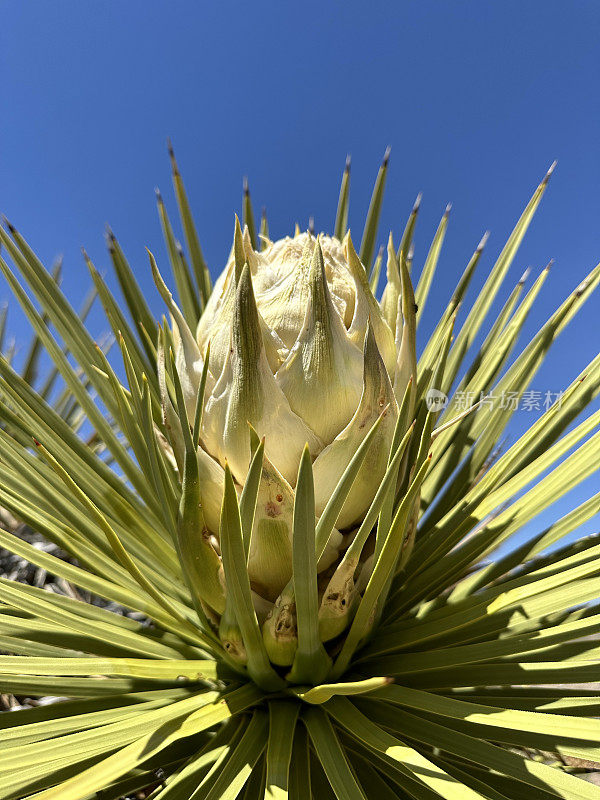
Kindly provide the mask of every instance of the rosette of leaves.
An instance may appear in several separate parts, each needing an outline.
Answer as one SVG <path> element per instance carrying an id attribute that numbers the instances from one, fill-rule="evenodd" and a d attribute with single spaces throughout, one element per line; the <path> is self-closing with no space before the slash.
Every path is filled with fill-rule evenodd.
<path id="1" fill-rule="evenodd" d="M 464 299 L 484 245 L 477 246 L 430 338 L 416 344 L 449 218 L 444 214 L 413 290 L 412 245 L 418 202 L 398 242 L 388 239 L 386 289 L 377 301 L 383 254 L 374 259 L 387 160 L 379 171 L 358 253 L 347 230 L 350 172 L 345 169 L 333 234 L 315 237 L 311 231 L 272 243 L 263 217 L 258 236 L 246 187 L 242 225 L 236 224 L 232 254 L 214 293 L 175 159 L 170 155 L 186 248 L 178 244 L 161 196 L 158 206 L 177 292 L 171 294 L 152 255 L 152 271 L 171 318 L 157 321 L 113 233 L 108 233 L 109 251 L 126 302 L 117 300 L 88 258 L 91 276 L 122 354 L 120 366 L 107 357 L 17 229 L 1 230 L 0 268 L 99 446 L 93 449 L 49 402 L 2 357 L 0 367 L 0 504 L 71 555 L 76 563 L 62 561 L 0 531 L 0 544 L 90 592 L 145 615 L 148 624 L 85 603 L 5 580 L 0 583 L 0 692 L 65 698 L 62 702 L 0 716 L 0 800 L 119 798 L 138 792 L 158 800 L 461 798 L 598 798 L 600 790 L 577 775 L 599 758 L 600 700 L 589 684 L 598 678 L 600 539 L 564 539 L 600 510 L 597 493 L 542 531 L 492 555 L 524 526 L 599 468 L 600 412 L 583 413 L 600 388 L 600 356 L 596 357 L 515 443 L 499 454 L 497 445 L 515 409 L 499 398 L 526 391 L 554 341 L 600 283 L 600 265 L 591 271 L 524 346 L 517 347 L 520 332 L 549 272 L 545 269 L 526 292 L 522 278 L 495 313 L 510 266 L 547 185 L 549 173 L 537 188 L 475 299 Z M 488 397 L 485 410 L 459 407 L 464 395 Z M 445 410 L 430 399 L 449 396 Z"/>

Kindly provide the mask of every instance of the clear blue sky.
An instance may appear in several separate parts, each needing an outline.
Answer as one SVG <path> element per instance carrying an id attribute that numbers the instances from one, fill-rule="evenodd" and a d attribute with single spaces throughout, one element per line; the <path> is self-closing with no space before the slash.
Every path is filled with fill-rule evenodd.
<path id="1" fill-rule="evenodd" d="M 161 307 L 152 288 L 143 247 L 147 245 L 166 261 L 154 204 L 153 186 L 160 186 L 174 212 L 165 139 L 171 135 L 196 216 L 203 246 L 214 274 L 219 271 L 230 246 L 234 210 L 240 210 L 242 174 L 248 174 L 256 207 L 267 206 L 272 234 L 282 235 L 314 215 L 318 229 L 332 227 L 341 172 L 347 151 L 353 155 L 351 226 L 359 236 L 379 161 L 387 144 L 393 148 L 381 230 L 400 232 L 418 190 L 425 193 L 416 239 L 416 266 L 420 265 L 446 202 L 454 203 L 450 226 L 428 312 L 430 321 L 443 307 L 461 271 L 485 228 L 493 232 L 480 269 L 480 283 L 533 189 L 553 159 L 560 161 L 539 213 L 512 270 L 506 293 L 528 264 L 537 272 L 552 257 L 556 263 L 528 326 L 530 334 L 600 258 L 600 46 L 600 6 L 596 0 L 501 0 L 412 0 L 356 2 L 204 2 L 142 0 L 86 2 L 79 0 L 4 0 L 0 33 L 1 117 L 0 140 L 0 208 L 28 238 L 45 262 L 64 252 L 65 287 L 74 299 L 81 297 L 89 281 L 78 249 L 84 244 L 99 268 L 109 268 L 102 235 L 104 222 L 110 222 L 158 312 Z M 557 390 L 570 381 L 600 348 L 600 298 L 597 294 L 563 336 L 533 388 Z M 14 312 L 12 330 L 21 339 L 25 326 Z M 522 413 L 513 430 L 532 420 Z"/>

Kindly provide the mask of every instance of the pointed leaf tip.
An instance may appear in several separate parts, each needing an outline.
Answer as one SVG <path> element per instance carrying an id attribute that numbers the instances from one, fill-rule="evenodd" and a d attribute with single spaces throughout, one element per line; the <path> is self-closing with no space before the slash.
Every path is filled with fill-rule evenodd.
<path id="1" fill-rule="evenodd" d="M 246 258 L 243 241 L 243 234 L 239 218 L 237 214 L 235 214 L 234 235 L 234 255 L 235 267 L 236 281 L 238 281 L 242 270 L 246 262 Z"/>
<path id="2" fill-rule="evenodd" d="M 488 230 L 489 231 L 485 231 L 476 249 L 476 253 L 481 253 L 486 245 L 490 235 L 490 231 Z"/>
<path id="3" fill-rule="evenodd" d="M 16 232 L 16 229 L 4 214 L 3 213 L 2 218 L 3 224 L 7 227 L 10 233 L 13 234 Z"/>
<path id="4" fill-rule="evenodd" d="M 180 178 L 180 174 L 173 147 L 171 139 L 168 136 L 167 141 L 167 147 L 171 165 L 172 174 L 175 180 L 176 179 Z"/>
<path id="5" fill-rule="evenodd" d="M 531 267 L 527 267 L 520 279 L 518 283 L 522 285 L 525 283 L 529 276 L 531 272 Z"/>
<path id="6" fill-rule="evenodd" d="M 550 166 L 542 182 L 542 185 L 546 185 L 548 182 L 553 173 L 554 172 L 557 165 L 557 160 L 554 160 Z"/>

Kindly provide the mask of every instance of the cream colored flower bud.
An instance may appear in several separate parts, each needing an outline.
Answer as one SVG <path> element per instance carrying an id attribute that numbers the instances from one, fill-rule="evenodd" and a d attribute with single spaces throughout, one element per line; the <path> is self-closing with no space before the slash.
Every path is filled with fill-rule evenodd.
<path id="1" fill-rule="evenodd" d="M 388 282 L 380 305 L 374 296 L 364 267 L 348 233 L 344 240 L 297 230 L 294 236 L 267 243 L 262 252 L 253 249 L 249 231 L 242 229 L 236 217 L 231 254 L 202 315 L 194 338 L 166 287 L 157 281 L 173 318 L 172 339 L 189 420 L 193 421 L 204 356 L 210 344 L 207 382 L 198 450 L 201 508 L 207 529 L 218 538 L 225 463 L 229 464 L 240 494 L 251 463 L 251 436 L 264 438 L 264 456 L 251 535 L 248 542 L 247 565 L 256 611 L 268 616 L 262 630 L 272 662 L 288 666 L 296 646 L 294 595 L 291 582 L 294 491 L 301 456 L 306 443 L 312 457 L 317 520 L 322 513 L 350 461 L 378 418 L 383 416 L 318 563 L 318 572 L 329 585 L 320 605 L 321 634 L 327 641 L 351 620 L 354 598 L 353 582 L 337 571 L 343 556 L 344 533 L 363 520 L 386 469 L 398 411 L 407 382 L 416 372 L 414 301 L 409 274 L 398 265 L 391 235 L 388 245 Z M 159 375 L 167 432 L 180 469 L 183 451 L 181 425 L 166 384 L 168 377 L 163 354 L 159 354 Z M 239 658 L 243 658 L 233 620 L 224 620 L 222 633 Z"/>

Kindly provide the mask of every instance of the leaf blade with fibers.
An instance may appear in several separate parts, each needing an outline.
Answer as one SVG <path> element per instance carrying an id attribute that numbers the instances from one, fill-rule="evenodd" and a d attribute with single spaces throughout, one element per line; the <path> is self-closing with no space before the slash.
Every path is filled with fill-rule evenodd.
<path id="1" fill-rule="evenodd" d="M 381 506 L 378 514 L 375 548 L 375 555 L 379 554 L 392 521 L 398 481 L 401 476 L 401 466 L 399 459 L 403 458 L 413 433 L 417 420 L 409 421 L 412 402 L 413 384 L 412 376 L 408 382 L 400 408 L 390 450 L 387 469 L 383 479 L 373 501 L 373 507 L 381 492 Z M 356 538 L 360 536 L 362 527 L 368 519 L 371 513 L 370 508 Z M 396 486 L 390 483 L 396 472 Z M 402 470 L 406 470 L 409 465 L 405 462 L 402 466 Z M 353 550 L 353 544 L 350 544 L 349 550 Z M 392 485 L 387 487 L 388 482 Z"/>
<path id="2" fill-rule="evenodd" d="M 176 719 L 147 735 L 139 738 L 116 753 L 100 761 L 75 777 L 66 781 L 61 785 L 38 794 L 38 800 L 82 800 L 107 785 L 112 781 L 126 774 L 134 767 L 160 752 L 170 743 L 204 730 L 242 711 L 256 702 L 260 695 L 256 688 L 248 685 L 229 694 L 222 700 L 211 703 L 195 712 L 190 713 L 180 721 Z"/>
<path id="3" fill-rule="evenodd" d="M 381 772 L 374 768 L 369 759 L 361 757 L 357 757 L 354 765 L 358 778 L 362 785 L 368 786 L 373 792 L 377 796 L 378 800 L 398 800 L 399 795 L 394 790 L 388 781 L 382 776 Z"/>
<path id="4" fill-rule="evenodd" d="M 65 355 L 48 331 L 41 318 L 16 280 L 14 275 L 4 260 L 0 256 L 0 268 L 22 306 L 32 325 L 42 340 L 47 351 L 59 369 L 69 388 L 87 414 L 91 423 L 110 451 L 142 496 L 147 495 L 146 488 L 140 478 L 140 473 L 107 421 L 85 391 L 74 370 L 70 365 Z M 92 364 L 97 359 L 95 355 Z"/>
<path id="5" fill-rule="evenodd" d="M 6 324 L 7 322 L 8 304 L 4 302 L 0 309 L 0 352 L 3 353 L 6 333 Z"/>
<path id="6" fill-rule="evenodd" d="M 264 800 L 286 800 L 290 796 L 288 791 L 290 763 L 292 755 L 294 737 L 300 706 L 297 702 L 273 701 L 269 703 L 269 729 L 266 760 L 266 776 Z"/>
<path id="7" fill-rule="evenodd" d="M 225 594 L 221 579 L 221 560 L 214 549 L 207 534 L 201 500 L 200 487 L 200 479 L 195 441 L 192 436 L 180 379 L 172 349 L 169 353 L 170 370 L 169 374 L 175 389 L 176 412 L 179 416 L 180 425 L 185 451 L 180 503 L 177 525 L 177 541 L 185 576 L 193 598 L 197 614 L 203 628 L 210 630 L 202 605 L 203 601 L 220 613 L 225 610 Z"/>
<path id="8" fill-rule="evenodd" d="M 84 636 L 94 637 L 102 641 L 109 640 L 112 644 L 120 646 L 134 654 L 146 654 L 152 657 L 169 658 L 173 657 L 173 648 L 167 648 L 159 642 L 135 632 L 118 627 L 113 623 L 98 619 L 102 616 L 93 612 L 87 617 L 77 615 L 67 609 L 70 604 L 65 602 L 71 598 L 61 598 L 58 594 L 51 598 L 43 597 L 48 593 L 10 581 L 0 578 L 0 585 L 4 602 L 11 607 L 35 615 L 41 619 L 61 626 Z M 77 601 L 71 601 L 79 605 L 85 605 Z"/>
<path id="9" fill-rule="evenodd" d="M 306 444 L 301 458 L 294 499 L 292 557 L 293 581 L 296 609 L 298 643 L 291 672 L 287 678 L 295 683 L 319 682 L 325 677 L 331 662 L 320 639 L 318 619 L 317 555 L 315 551 L 315 504 L 313 478 L 310 450 Z"/>
<path id="10" fill-rule="evenodd" d="M 550 715 L 539 712 L 531 712 L 487 706 L 432 694 L 398 685 L 389 685 L 373 694 L 389 702 L 420 711 L 430 712 L 438 716 L 460 719 L 475 725 L 479 724 L 528 732 L 535 734 L 548 732 L 548 726 L 554 726 L 553 731 L 558 739 L 571 739 L 596 742 L 600 742 L 600 721 L 562 715 Z"/>
<path id="11" fill-rule="evenodd" d="M 127 696 L 118 696 L 101 700 L 63 701 L 61 707 L 70 706 L 71 713 L 65 712 L 64 716 L 55 713 L 53 717 L 36 721 L 32 718 L 12 727 L 3 728 L 0 748 L 4 749 L 15 744 L 24 745 L 50 738 L 85 730 L 133 716 L 140 712 L 159 708 L 190 694 L 187 690 L 160 690 L 155 693 L 149 693 L 145 700 L 143 694 Z M 26 712 L 18 715 L 26 717 Z"/>
<path id="12" fill-rule="evenodd" d="M 464 357 L 479 330 L 510 267 L 522 240 L 538 207 L 550 177 L 555 167 L 555 162 L 548 171 L 532 197 L 518 221 L 487 279 L 466 320 L 457 336 L 449 358 L 448 369 L 451 382 L 454 380 Z"/>
<path id="13" fill-rule="evenodd" d="M 0 229 L 0 237 L 5 243 L 14 262 L 39 300 L 45 314 L 51 319 L 66 345 L 65 352 L 71 352 L 85 370 L 90 363 L 98 366 L 97 357 L 97 346 L 83 324 L 84 317 L 76 314 L 57 284 L 47 279 L 47 273 L 42 264 L 23 238 L 13 227 L 9 226 L 15 243 Z M 96 289 L 102 292 L 102 300 L 109 312 L 109 321 L 113 321 L 113 314 L 118 318 L 125 334 L 129 333 L 129 327 L 123 317 L 114 299 L 97 274 L 84 250 L 84 256 L 95 280 Z M 110 410 L 112 402 L 111 396 L 103 392 L 103 386 L 98 383 L 93 371 L 88 371 L 88 378 Z M 138 353 L 141 361 L 148 365 L 140 351 L 134 336 L 130 334 L 132 348 Z M 29 312 L 24 305 L 24 309 L 29 317 Z M 58 368 L 61 365 L 53 358 Z M 43 337 L 40 338 L 48 349 Z"/>
<path id="14" fill-rule="evenodd" d="M 165 682 L 127 678 L 116 678 L 108 680 L 101 680 L 75 677 L 61 678 L 34 676 L 25 677 L 21 676 L 6 676 L 2 678 L 4 692 L 16 695 L 23 695 L 29 697 L 45 697 L 49 696 L 73 698 L 111 698 L 119 694 L 177 688 L 174 681 Z"/>
<path id="15" fill-rule="evenodd" d="M 426 596 L 448 580 L 441 573 L 448 574 L 457 564 L 466 565 L 473 563 L 478 557 L 503 541 L 512 532 L 556 500 L 571 488 L 595 472 L 600 444 L 600 432 L 596 434 L 582 445 L 569 457 L 510 506 L 501 512 L 490 524 L 488 534 L 485 527 L 481 528 L 476 536 L 463 543 L 460 548 L 450 553 L 452 540 L 462 538 L 473 526 L 473 520 L 481 521 L 486 517 L 474 516 L 463 520 L 462 527 L 456 527 L 452 536 L 446 537 L 440 536 L 442 551 L 447 551 L 442 562 L 439 558 L 411 582 L 415 599 Z M 512 514 L 513 520 L 510 527 L 503 524 Z"/>
<path id="16" fill-rule="evenodd" d="M 487 231 L 482 238 L 470 259 L 449 302 L 447 307 L 435 328 L 428 341 L 422 354 L 419 366 L 430 363 L 434 359 L 435 346 L 442 332 L 445 328 L 449 320 L 462 303 L 465 295 L 487 242 L 488 236 Z"/>
<path id="17" fill-rule="evenodd" d="M 175 478 L 174 471 L 168 462 L 163 449 L 158 445 L 155 424 L 152 417 L 151 399 L 147 379 L 143 374 L 141 408 L 141 423 L 142 431 L 145 435 L 145 444 L 150 468 L 149 477 L 153 482 L 164 513 L 165 528 L 171 533 L 172 540 L 176 541 L 176 525 L 178 506 L 178 488 Z"/>
<path id="18" fill-rule="evenodd" d="M 478 595 L 467 597 L 453 605 L 443 607 L 418 620 L 394 623 L 392 627 L 398 635 L 398 646 L 431 640 L 455 630 L 465 630 L 483 620 L 487 620 L 488 632 L 498 630 L 511 630 L 523 623 L 523 618 L 532 619 L 567 609 L 571 606 L 591 600 L 600 583 L 596 575 L 598 561 L 594 558 L 591 562 L 558 564 L 552 575 L 525 575 L 499 585 L 489 587 Z M 516 622 L 505 618 L 508 611 L 518 612 Z"/>
<path id="19" fill-rule="evenodd" d="M 350 175 L 351 163 L 350 156 L 347 157 L 342 179 L 334 228 L 334 236 L 340 241 L 342 241 L 347 231 L 349 203 Z"/>
<path id="20" fill-rule="evenodd" d="M 347 734 L 344 729 L 340 729 L 340 735 L 346 746 L 347 751 L 355 756 L 359 756 L 375 766 L 386 782 L 394 788 L 399 794 L 394 794 L 395 798 L 411 797 L 415 800 L 439 800 L 440 795 L 424 784 L 413 775 L 410 770 L 398 761 L 388 759 L 382 754 L 362 744 L 358 739 Z"/>
<path id="21" fill-rule="evenodd" d="M 437 724 L 423 717 L 418 717 L 380 703 L 364 701 L 365 705 L 360 704 L 370 719 L 427 746 L 434 746 L 492 770 L 496 770 L 517 782 L 515 789 L 521 784 L 543 791 L 549 791 L 551 795 L 572 800 L 597 800 L 598 794 L 597 788 L 577 778 L 483 740 L 462 733 L 450 727 Z"/>
<path id="22" fill-rule="evenodd" d="M 445 237 L 446 230 L 451 207 L 452 206 L 448 205 L 436 231 L 415 291 L 415 302 L 417 306 L 417 326 L 422 317 L 425 304 L 427 300 Z"/>
<path id="23" fill-rule="evenodd" d="M 101 756 L 119 747 L 126 746 L 147 733 L 166 723 L 214 703 L 217 695 L 214 691 L 188 697 L 157 709 L 143 711 L 137 718 L 128 716 L 106 725 L 32 743 L 28 745 L 13 745 L 2 750 L 2 763 L 0 775 L 4 778 L 2 788 L 10 789 L 10 778 L 8 773 L 18 765 L 19 769 L 15 777 L 17 781 L 30 780 L 49 774 L 59 766 L 63 765 L 84 764 L 90 756 Z"/>
<path id="24" fill-rule="evenodd" d="M 302 712 L 301 718 L 307 729 L 320 762 L 335 793 L 338 800 L 366 800 L 364 793 L 351 770 L 333 727 L 328 717 L 322 710 L 312 707 Z"/>
<path id="25" fill-rule="evenodd" d="M 246 567 L 246 557 L 238 502 L 233 477 L 227 465 L 225 471 L 225 485 L 221 518 L 220 540 L 225 578 L 228 592 L 231 596 L 234 613 L 241 631 L 248 658 L 248 672 L 257 683 L 267 689 L 278 688 L 282 683 L 270 664 L 265 648 L 252 601 L 249 578 Z"/>
<path id="26" fill-rule="evenodd" d="M 266 745 L 266 739 L 268 728 L 268 717 L 265 711 L 261 709 L 256 709 L 239 742 L 228 758 L 218 765 L 218 769 L 214 770 L 193 794 L 195 800 L 235 800 L 251 774 Z"/>
<path id="27" fill-rule="evenodd" d="M 54 659 L 8 656 L 0 656 L 0 674 L 9 673 L 27 675 L 62 676 L 108 675 L 127 676 L 142 678 L 153 678 L 165 680 L 177 679 L 181 676 L 191 679 L 218 678 L 218 664 L 213 660 L 194 661 L 190 660 L 166 660 L 130 659 L 82 658 Z"/>
<path id="28" fill-rule="evenodd" d="M 144 332 L 151 335 L 156 331 L 156 321 L 151 313 L 143 293 L 127 260 L 112 230 L 107 228 L 107 239 L 109 252 L 115 273 L 124 296 L 132 319 L 138 333 L 139 338 L 149 358 L 155 357 L 156 351 L 148 347 L 148 342 Z"/>
<path id="29" fill-rule="evenodd" d="M 339 697 L 331 700 L 326 707 L 328 713 L 351 733 L 370 747 L 384 754 L 386 758 L 397 761 L 410 770 L 416 778 L 427 785 L 447 800 L 485 800 L 485 796 L 473 791 L 462 783 L 454 779 L 446 772 L 416 750 L 408 746 L 376 725 L 344 698 Z"/>
<path id="30" fill-rule="evenodd" d="M 200 307 L 199 300 L 193 285 L 191 274 L 177 246 L 169 217 L 160 192 L 157 189 L 156 193 L 159 216 L 165 240 L 179 299 L 184 317 L 191 329 L 195 329 L 200 316 Z"/>
<path id="31" fill-rule="evenodd" d="M 558 661 L 521 662 L 507 663 L 502 661 L 462 666 L 458 668 L 439 671 L 432 670 L 418 674 L 402 675 L 402 657 L 385 657 L 378 666 L 382 667 L 390 674 L 396 675 L 407 687 L 425 691 L 436 691 L 472 687 L 501 686 L 499 687 L 530 686 L 536 687 L 542 684 L 554 684 L 559 683 L 565 685 L 596 682 L 598 673 L 597 661 L 571 663 Z M 393 658 L 397 667 L 392 662 Z"/>
<path id="32" fill-rule="evenodd" d="M 376 179 L 366 219 L 361 242 L 359 255 L 360 261 L 364 264 L 368 275 L 371 275 L 373 258 L 375 251 L 377 231 L 378 227 L 385 186 L 388 165 L 391 149 L 388 147 L 386 151 Z"/>
<path id="33" fill-rule="evenodd" d="M 102 513 L 70 477 L 58 462 L 45 449 L 41 444 L 37 446 L 66 485 L 78 498 L 96 520 L 99 526 L 104 532 L 117 558 L 121 564 L 139 584 L 141 588 L 161 606 L 167 615 L 180 622 L 192 636 L 197 636 L 200 642 L 204 641 L 204 637 L 193 625 L 190 620 L 179 611 L 147 578 L 124 547 L 117 534 Z"/>
<path id="34" fill-rule="evenodd" d="M 462 579 L 449 599 L 461 599 L 482 586 L 491 583 L 502 576 L 507 575 L 511 570 L 533 558 L 540 552 L 587 521 L 593 516 L 600 512 L 600 493 L 597 493 L 540 533 L 526 541 L 519 547 L 498 559 L 492 564 L 484 566 L 470 578 Z"/>
<path id="35" fill-rule="evenodd" d="M 408 259 L 408 255 L 412 248 L 412 242 L 419 210 L 423 194 L 419 193 L 416 198 L 405 226 L 398 250 L 397 251 L 396 255 L 399 262 L 403 259 L 406 265 Z"/>
<path id="36" fill-rule="evenodd" d="M 379 596 L 392 572 L 397 555 L 401 548 L 404 533 L 413 502 L 429 465 L 429 459 L 426 459 L 412 481 L 408 491 L 402 500 L 397 511 L 366 589 L 347 637 L 334 665 L 331 675 L 337 679 L 345 671 L 354 652 L 367 632 L 370 619 L 374 611 Z"/>
<path id="37" fill-rule="evenodd" d="M 223 763 L 229 753 L 239 743 L 246 720 L 242 717 L 241 719 L 229 718 L 204 745 L 200 751 L 187 761 L 182 768 L 165 780 L 162 787 L 155 796 L 161 800 L 174 800 L 191 794 L 206 777 Z"/>
<path id="38" fill-rule="evenodd" d="M 309 754 L 309 738 L 305 726 L 297 725 L 295 730 L 292 749 L 292 754 L 289 771 L 289 789 L 288 793 L 290 800 L 306 800 L 306 787 L 311 785 L 311 764 Z"/>
<path id="39" fill-rule="evenodd" d="M 155 353 L 150 356 L 142 349 L 119 307 L 102 278 L 85 252 L 83 254 L 97 292 L 116 339 L 122 338 L 126 341 L 128 349 L 132 356 L 138 372 L 145 371 L 148 375 L 152 383 L 153 397 L 156 402 L 158 395 L 158 384 L 156 378 L 156 372 L 152 365 L 156 358 Z M 143 337 L 142 344 L 147 343 L 147 338 Z M 153 328 L 156 330 L 156 323 Z"/>
<path id="40" fill-rule="evenodd" d="M 472 481 L 472 475 L 477 473 L 490 451 L 492 436 L 496 441 L 511 415 L 496 405 L 488 411 L 489 421 L 481 436 L 481 421 L 472 418 L 465 423 L 455 437 L 445 434 L 435 450 L 436 461 L 431 479 L 432 486 L 427 487 L 427 503 L 435 496 L 437 500 L 433 517 L 440 515 L 440 509 L 449 506 L 462 487 L 468 487 Z M 453 416 L 459 407 L 458 397 L 482 397 L 489 392 L 502 397 L 506 386 L 494 385 L 516 342 L 533 302 L 543 283 L 545 270 L 504 328 L 495 335 L 491 332 L 484 342 L 472 366 L 460 383 L 444 413 L 444 418 Z M 529 383 L 533 366 L 529 365 Z M 445 485 L 450 477 L 452 480 L 449 487 Z M 519 391 L 523 386 L 510 387 Z M 475 447 L 471 449 L 470 443 L 476 441 Z M 480 357 L 483 363 L 478 365 Z"/>
<path id="41" fill-rule="evenodd" d="M 171 161 L 173 182 L 183 229 L 202 300 L 202 308 L 206 306 L 212 290 L 210 274 L 200 246 L 199 238 L 193 219 L 181 175 L 178 168 L 173 149 L 169 140 L 168 147 Z"/>
<path id="42" fill-rule="evenodd" d="M 135 494 L 102 459 L 98 458 L 74 432 L 65 421 L 46 402 L 42 401 L 8 364 L 5 359 L 0 358 L 0 369 L 3 379 L 0 384 L 2 393 L 14 401 L 19 409 L 19 418 L 27 425 L 21 424 L 29 442 L 34 437 L 44 441 L 47 449 L 52 449 L 54 454 L 68 455 L 70 467 L 78 477 L 85 477 L 86 490 L 106 512 L 107 508 L 102 502 L 102 498 L 108 503 L 112 513 L 127 520 L 135 529 L 144 529 L 144 536 L 152 536 L 153 526 L 160 527 L 159 521 L 152 509 L 146 507 L 140 497 Z M 15 423 L 15 419 L 8 419 L 6 406 L 1 413 L 6 422 Z M 164 551 L 160 554 L 168 561 L 168 553 Z M 144 510 L 138 514 L 134 512 Z"/>

